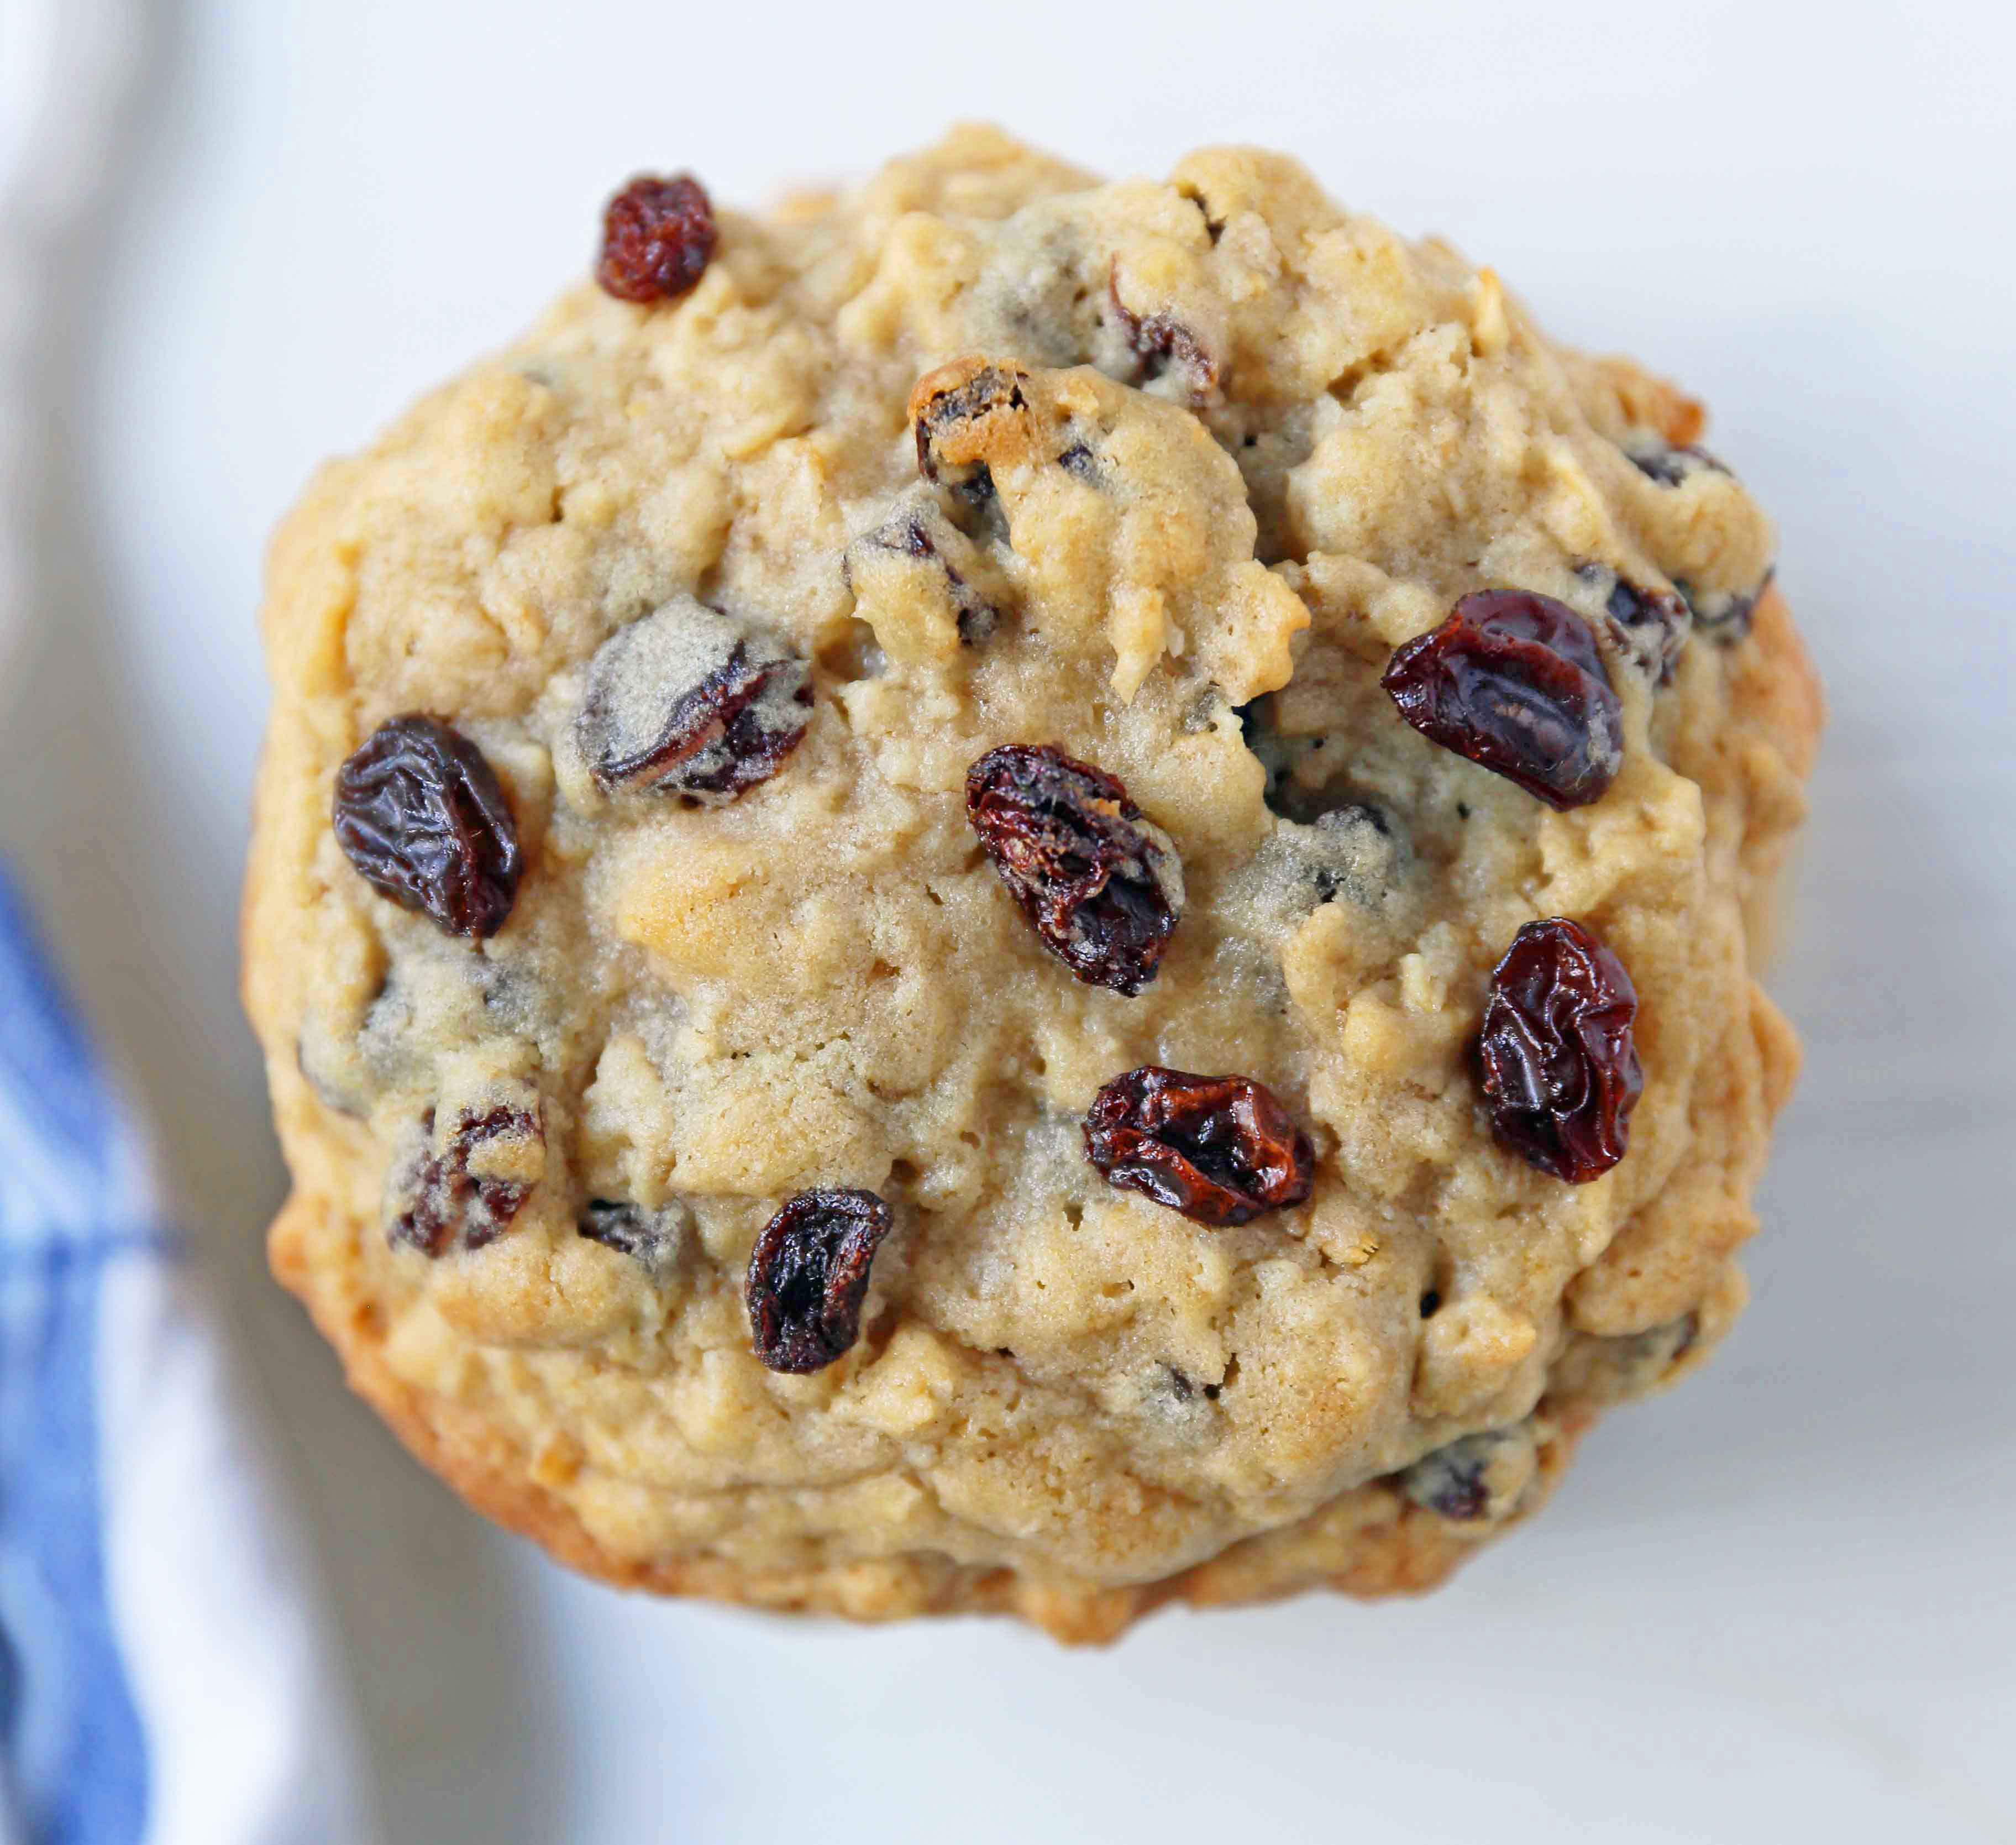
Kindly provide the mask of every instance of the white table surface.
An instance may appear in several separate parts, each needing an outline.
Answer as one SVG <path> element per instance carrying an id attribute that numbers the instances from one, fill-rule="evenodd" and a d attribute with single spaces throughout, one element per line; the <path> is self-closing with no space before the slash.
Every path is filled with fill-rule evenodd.
<path id="1" fill-rule="evenodd" d="M 0 846 L 23 870 L 92 1008 L 157 1108 L 178 1192 L 304 1505 L 344 1640 L 387 1837 L 394 1845 L 750 1839 L 1031 1840 L 2007 1840 L 2016 1838 L 2016 539 L 2014 26 L 1988 6 L 1322 5 L 710 5 L 654 0 L 189 0 L 157 5 L 116 205 L 50 259 L 63 305 L 39 346 L 33 638 L 0 737 Z M 282 1188 L 252 1044 L 234 1003 L 234 912 L 263 685 L 253 629 L 263 535 L 319 456 L 361 443 L 413 393 L 512 332 L 585 259 L 603 193 L 638 167 L 692 164 L 722 198 L 756 201 L 800 178 L 851 175 L 963 115 L 993 117 L 1097 168 L 1155 172 L 1193 143 L 1250 138 L 1298 152 L 1341 197 L 1496 264 L 1561 336 L 1633 351 L 1708 398 L 1715 443 L 1781 520 L 1783 573 L 1832 701 L 1798 921 L 1775 989 L 1806 1034 L 1811 1060 L 1766 1184 L 1751 1311 L 1715 1365 L 1680 1393 L 1605 1424 L 1546 1515 L 1426 1602 L 1164 1616 L 1101 1654 L 978 1621 L 865 1632 L 631 1599 L 573 1579 L 457 1507 L 340 1389 L 335 1364 L 263 1274 L 259 1236 Z"/>

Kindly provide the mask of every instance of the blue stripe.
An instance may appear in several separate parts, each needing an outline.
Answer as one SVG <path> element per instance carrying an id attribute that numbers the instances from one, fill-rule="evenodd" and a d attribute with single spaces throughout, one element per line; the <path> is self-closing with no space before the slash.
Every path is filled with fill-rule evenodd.
<path id="1" fill-rule="evenodd" d="M 132 1248 L 141 1227 L 107 1219 L 115 1209 L 114 1133 L 106 1085 L 50 968 L 35 948 L 19 899 L 0 876 L 0 1105 L 32 1141 L 36 1180 L 10 1159 L 0 1166 L 0 1798 L 11 1798 L 18 1829 L 37 1845 L 137 1845 L 146 1828 L 148 1771 L 144 1741 L 106 1605 L 95 1386 L 99 1294 L 105 1264 Z"/>
<path id="2" fill-rule="evenodd" d="M 107 1144 L 107 1100 L 92 1049 L 85 1037 L 52 968 L 41 951 L 23 903 L 3 869 L 0 867 L 0 1081 L 24 1118 L 69 1158 L 103 1169 Z"/>

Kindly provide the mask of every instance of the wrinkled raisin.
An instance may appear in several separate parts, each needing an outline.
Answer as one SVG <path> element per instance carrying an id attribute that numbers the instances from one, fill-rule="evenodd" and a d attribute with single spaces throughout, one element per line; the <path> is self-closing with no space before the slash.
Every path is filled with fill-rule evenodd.
<path id="1" fill-rule="evenodd" d="M 575 735 L 595 780 L 606 790 L 649 788 L 711 805 L 724 802 L 775 774 L 806 733 L 812 696 L 807 665 L 757 630 L 688 598 L 680 598 L 618 631 L 598 650 L 589 666 Z"/>
<path id="2" fill-rule="evenodd" d="M 1202 347 L 1192 330 L 1165 312 L 1142 316 L 1128 308 L 1119 293 L 1118 262 L 1109 271 L 1108 297 L 1111 308 L 1133 352 L 1143 361 L 1143 380 L 1152 382 L 1172 365 L 1180 368 L 1193 406 L 1202 406 L 1216 395 L 1221 370 L 1217 359 Z"/>
<path id="3" fill-rule="evenodd" d="M 1432 741 L 1505 777 L 1557 809 L 1593 802 L 1608 788 L 1622 763 L 1622 712 L 1587 623 L 1568 605 L 1537 593 L 1496 589 L 1464 596 L 1440 627 L 1402 646 L 1393 655 L 1381 681 L 1406 721 Z"/>
<path id="4" fill-rule="evenodd" d="M 1028 374 L 1017 366 L 974 359 L 956 361 L 921 378 L 909 401 L 920 473 L 926 481 L 949 486 L 970 502 L 991 499 L 995 492 L 988 457 L 1011 442 L 1028 415 Z"/>
<path id="5" fill-rule="evenodd" d="M 1114 1187 L 1136 1191 L 1196 1221 L 1215 1227 L 1243 1223 L 1263 1212 L 1304 1202 L 1314 1184 L 1314 1154 L 1311 1142 L 1268 1088 L 1242 1076 L 1198 1076 L 1157 1065 L 1126 1071 L 1100 1088 L 1083 1125 L 1087 1157 Z"/>
<path id="6" fill-rule="evenodd" d="M 653 1212 L 633 1202 L 592 1199 L 587 1202 L 576 1225 L 579 1235 L 632 1258 L 650 1268 L 661 1268 L 675 1253 L 691 1216 L 684 1208 L 670 1206 Z"/>
<path id="7" fill-rule="evenodd" d="M 1627 1150 L 1629 1118 L 1643 1085 L 1633 1033 L 1637 995 L 1626 970 L 1615 955 L 1585 928 L 1557 917 L 1524 925 L 1493 973 L 1479 1043 L 1484 1092 L 1498 1141 L 1539 1169 L 1575 1184 L 1593 1180 L 1616 1164 Z"/>
<path id="8" fill-rule="evenodd" d="M 1496 1522 L 1512 1512 L 1535 1471 L 1536 1456 L 1532 1436 L 1523 1426 L 1466 1436 L 1425 1456 L 1399 1475 L 1400 1489 L 1411 1501 L 1446 1519 L 1461 1522 Z"/>
<path id="9" fill-rule="evenodd" d="M 801 1193 L 789 1200 L 760 1234 L 747 1272 L 745 1299 L 756 1356 L 767 1368 L 782 1372 L 809 1374 L 839 1360 L 855 1343 L 873 1257 L 892 1223 L 891 1208 L 872 1191 L 852 1189 L 821 1189 Z"/>
<path id="10" fill-rule="evenodd" d="M 374 888 L 402 906 L 427 914 L 445 932 L 476 938 L 490 937 L 502 928 L 511 909 L 523 867 L 515 821 L 494 771 L 476 745 L 446 724 L 425 714 L 406 714 L 387 722 L 341 766 L 336 780 L 332 820 L 336 837 L 349 861 Z"/>
<path id="11" fill-rule="evenodd" d="M 1643 672 L 1658 686 L 1669 684 L 1692 625 L 1692 614 L 1683 598 L 1669 591 L 1642 589 L 1598 562 L 1586 562 L 1576 566 L 1576 575 L 1596 584 L 1609 579 L 1604 611 L 1614 638 Z"/>
<path id="12" fill-rule="evenodd" d="M 998 747 L 973 763 L 965 784 L 968 816 L 1003 882 L 1046 946 L 1082 981 L 1133 996 L 1153 980 L 1180 916 L 1183 888 L 1179 858 L 1169 836 L 1142 816 L 1118 779 L 1053 747 L 1011 744 Z"/>
<path id="13" fill-rule="evenodd" d="M 409 1245 L 436 1259 L 453 1248 L 479 1249 L 507 1231 L 532 1188 L 529 1183 L 497 1173 L 495 1166 L 521 1163 L 511 1159 L 513 1142 L 544 1142 L 542 1115 L 535 1104 L 530 1109 L 503 1104 L 459 1117 L 445 1147 L 423 1155 L 412 1176 L 410 1203 L 394 1217 L 388 1232 L 391 1241 Z M 435 1116 L 430 1109 L 422 1124 L 424 1134 L 434 1136 Z"/>
<path id="14" fill-rule="evenodd" d="M 648 175 L 636 177 L 610 200 L 604 211 L 603 243 L 596 268 L 596 279 L 607 293 L 625 301 L 645 304 L 682 297 L 698 284 L 715 251 L 718 236 L 710 200 L 703 187 L 688 174 L 667 179 Z"/>
<path id="15" fill-rule="evenodd" d="M 970 584 L 943 552 L 931 528 L 932 521 L 927 514 L 914 511 L 902 514 L 869 534 L 859 542 L 935 566 L 941 572 L 951 592 L 957 631 L 961 643 L 970 647 L 978 646 L 992 637 L 1001 618 L 999 609 Z"/>
<path id="16" fill-rule="evenodd" d="M 1719 646 L 1733 647 L 1746 639 L 1751 629 L 1755 608 L 1769 587 L 1775 576 L 1775 567 L 1767 571 L 1755 591 L 1748 595 L 1732 592 L 1700 590 L 1683 580 L 1676 580 L 1676 586 L 1693 615 L 1694 625 Z"/>
<path id="17" fill-rule="evenodd" d="M 1676 487 L 1697 474 L 1706 471 L 1727 476 L 1731 470 L 1705 449 L 1697 445 L 1670 446 L 1656 435 L 1647 435 L 1625 443 L 1625 454 L 1641 472 L 1661 485 Z"/>

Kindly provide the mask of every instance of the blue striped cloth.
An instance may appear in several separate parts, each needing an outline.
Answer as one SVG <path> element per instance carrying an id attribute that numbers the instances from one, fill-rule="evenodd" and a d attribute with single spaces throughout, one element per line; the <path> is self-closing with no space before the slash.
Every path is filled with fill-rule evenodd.
<path id="1" fill-rule="evenodd" d="M 159 1258 L 167 1245 L 99 1065 L 34 939 L 17 892 L 0 874 L 0 1839 L 64 1845 L 123 1845 L 143 1838 L 149 1777 L 140 1724 L 112 1624 L 105 1564 L 96 1382 L 99 1295 L 108 1266 L 142 1253 Z"/>

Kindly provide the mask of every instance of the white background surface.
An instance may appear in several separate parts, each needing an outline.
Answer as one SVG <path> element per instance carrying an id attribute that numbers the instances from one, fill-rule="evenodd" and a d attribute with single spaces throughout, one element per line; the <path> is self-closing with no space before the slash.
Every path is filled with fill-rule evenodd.
<path id="1" fill-rule="evenodd" d="M 113 204 L 47 261 L 63 307 L 38 346 L 31 637 L 0 733 L 0 831 L 93 1007 L 157 1108 L 179 1195 L 314 1528 L 392 1845 L 741 1840 L 1542 1841 L 2016 1840 L 2016 539 L 2011 535 L 2016 331 L 2016 24 L 1987 6 L 1337 5 L 685 5 L 664 0 L 160 0 Z M 262 537 L 319 456 L 362 443 L 413 393 L 508 335 L 587 259 L 603 195 L 637 168 L 693 166 L 723 200 L 758 202 L 795 179 L 855 174 L 963 115 L 990 116 L 1099 169 L 1157 172 L 1195 143 L 1249 138 L 1301 155 L 1339 196 L 1495 263 L 1562 337 L 1633 351 L 1708 398 L 1714 442 L 1781 519 L 1783 582 L 1813 644 L 1833 704 L 1798 926 L 1775 988 L 1808 1036 L 1811 1062 L 1766 1185 L 1752 1310 L 1714 1366 L 1679 1394 L 1605 1424 L 1546 1515 L 1428 1602 L 1165 1616 L 1100 1655 L 980 1622 L 859 1632 L 630 1599 L 571 1579 L 456 1507 L 340 1389 L 334 1364 L 263 1274 L 258 1238 L 281 1187 L 250 1041 L 234 1004 L 234 907 L 263 687 L 253 632 Z"/>

